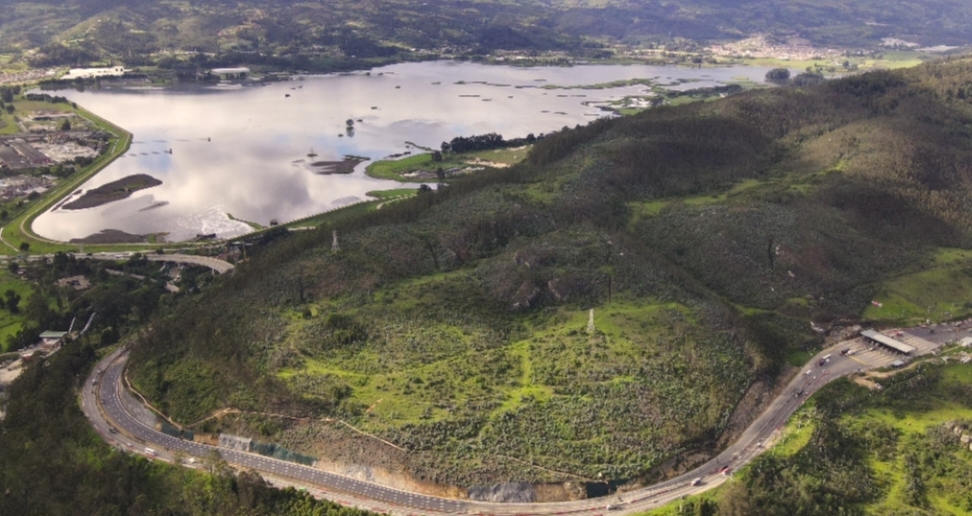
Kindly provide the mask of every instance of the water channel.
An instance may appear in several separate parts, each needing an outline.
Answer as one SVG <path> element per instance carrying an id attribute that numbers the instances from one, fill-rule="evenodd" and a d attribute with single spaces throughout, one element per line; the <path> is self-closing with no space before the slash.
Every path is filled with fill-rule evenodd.
<path id="1" fill-rule="evenodd" d="M 346 75 L 313 76 L 263 85 L 229 85 L 169 88 L 121 88 L 59 93 L 131 132 L 135 140 L 128 152 L 82 186 L 81 192 L 135 174 L 148 174 L 163 182 L 122 200 L 83 210 L 52 209 L 36 219 L 32 228 L 41 236 L 65 241 L 112 229 L 134 234 L 165 234 L 168 241 L 181 241 L 206 233 L 228 238 L 252 231 L 241 219 L 267 225 L 272 219 L 283 223 L 366 198 L 366 192 L 402 187 L 398 182 L 368 178 L 364 173 L 365 162 L 348 175 L 321 175 L 310 166 L 311 161 L 340 161 L 345 154 L 376 159 L 407 151 L 406 141 L 434 148 L 454 137 L 496 132 L 510 138 L 543 133 L 591 121 L 608 113 L 589 103 L 645 94 L 647 85 L 606 88 L 577 88 L 631 79 L 652 79 L 654 83 L 676 89 L 707 87 L 738 81 L 763 82 L 767 68 L 754 67 L 697 68 L 621 65 L 527 68 L 442 61 L 394 65 Z M 353 136 L 347 135 L 345 123 L 348 118 L 356 120 Z"/>

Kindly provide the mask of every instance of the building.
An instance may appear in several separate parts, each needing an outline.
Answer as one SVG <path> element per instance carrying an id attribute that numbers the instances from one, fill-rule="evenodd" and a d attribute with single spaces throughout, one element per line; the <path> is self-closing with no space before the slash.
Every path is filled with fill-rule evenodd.
<path id="1" fill-rule="evenodd" d="M 46 331 L 41 333 L 39 346 L 50 347 L 56 347 L 63 343 L 64 339 L 68 332 L 58 331 Z"/>
<path id="2" fill-rule="evenodd" d="M 246 67 L 237 67 L 233 68 L 215 68 L 211 70 L 212 74 L 220 77 L 220 79 L 245 79 L 250 73 L 250 69 Z"/>
<path id="3" fill-rule="evenodd" d="M 879 345 L 891 351 L 905 355 L 909 355 L 917 349 L 914 347 L 904 343 L 873 330 L 864 330 L 859 333 L 869 341 Z"/>
<path id="4" fill-rule="evenodd" d="M 91 283 L 83 275 L 79 275 L 61 279 L 56 282 L 59 287 L 65 288 L 70 287 L 76 290 L 83 290 L 91 287 Z"/>
<path id="5" fill-rule="evenodd" d="M 114 66 L 116 67 L 102 68 L 84 68 L 72 69 L 65 75 L 61 77 L 61 80 L 67 80 L 82 79 L 102 77 L 119 77 L 124 75 L 128 71 L 120 66 Z"/>

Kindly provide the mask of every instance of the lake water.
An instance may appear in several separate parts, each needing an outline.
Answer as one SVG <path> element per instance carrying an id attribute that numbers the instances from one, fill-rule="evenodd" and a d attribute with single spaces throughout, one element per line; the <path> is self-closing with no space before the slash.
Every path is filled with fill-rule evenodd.
<path id="1" fill-rule="evenodd" d="M 166 233 L 168 241 L 179 241 L 210 233 L 226 238 L 249 232 L 251 228 L 235 218 L 267 225 L 273 218 L 283 223 L 366 198 L 366 192 L 401 187 L 399 183 L 366 177 L 363 163 L 351 175 L 318 175 L 308 165 L 310 161 L 339 160 L 347 154 L 378 159 L 408 150 L 405 141 L 435 148 L 454 137 L 496 132 L 510 139 L 589 122 L 606 113 L 584 102 L 607 101 L 645 93 L 645 85 L 602 89 L 547 89 L 543 86 L 578 87 L 639 78 L 680 89 L 713 86 L 741 79 L 762 82 L 767 68 L 743 67 L 700 69 L 630 65 L 518 68 L 441 61 L 393 65 L 366 72 L 335 76 L 312 76 L 270 85 L 111 89 L 66 93 L 68 98 L 131 132 L 135 137 L 130 151 L 83 185 L 82 191 L 134 174 L 146 173 L 163 181 L 161 185 L 137 192 L 127 199 L 84 210 L 55 209 L 38 217 L 32 228 L 42 236 L 59 240 L 82 238 L 110 228 L 134 234 Z M 354 136 L 345 136 L 345 120 L 356 119 Z M 318 156 L 309 159 L 311 148 Z"/>

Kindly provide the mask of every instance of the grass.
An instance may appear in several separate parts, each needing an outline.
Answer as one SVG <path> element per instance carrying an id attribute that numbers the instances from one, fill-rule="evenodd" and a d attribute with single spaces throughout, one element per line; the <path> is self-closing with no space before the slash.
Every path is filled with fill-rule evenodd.
<path id="1" fill-rule="evenodd" d="M 250 226 L 254 231 L 259 231 L 267 228 L 255 222 L 240 219 L 235 217 L 231 214 L 227 213 L 227 217 L 231 220 L 241 222 Z"/>
<path id="2" fill-rule="evenodd" d="M 433 162 L 433 154 L 429 153 L 416 154 L 399 159 L 374 161 L 367 166 L 366 173 L 372 177 L 407 182 L 436 182 L 436 177 L 422 178 L 406 177 L 405 174 L 417 171 L 434 171 L 440 167 L 444 169 L 469 167 L 486 162 L 497 163 L 508 166 L 519 162 L 526 158 L 530 148 L 507 148 L 501 149 L 455 154 L 445 153 L 441 162 Z"/>
<path id="3" fill-rule="evenodd" d="M 5 269 L 0 272 L 0 296 L 3 296 L 8 290 L 12 290 L 18 293 L 21 298 L 19 305 L 21 310 L 20 314 L 13 314 L 6 308 L 0 309 L 0 351 L 6 351 L 6 344 L 7 340 L 11 335 L 15 335 L 20 329 L 24 319 L 23 311 L 26 306 L 27 300 L 32 291 L 30 285 Z"/>
<path id="4" fill-rule="evenodd" d="M 99 129 L 109 132 L 114 136 L 110 142 L 111 147 L 110 151 L 98 157 L 93 163 L 62 182 L 35 202 L 27 206 L 24 212 L 14 217 L 12 221 L 3 228 L 3 238 L 15 247 L 24 242 L 30 244 L 30 253 L 51 253 L 59 251 L 76 251 L 80 248 L 76 245 L 60 243 L 40 237 L 29 230 L 33 220 L 73 191 L 85 181 L 91 178 L 128 150 L 132 138 L 132 134 L 89 112 L 78 106 L 74 111 Z M 92 251 L 106 251 L 118 249 L 131 249 L 131 246 L 104 246 L 90 245 L 86 247 Z M 7 246 L 0 246 L 0 254 L 18 254 Z M 46 107 L 56 105 L 43 102 Z M 66 106 L 70 109 L 70 105 L 60 104 Z"/>
<path id="5" fill-rule="evenodd" d="M 720 194 L 684 198 L 682 202 L 687 205 L 692 206 L 699 206 L 725 202 L 728 198 L 765 184 L 763 181 L 755 179 L 746 179 L 736 184 L 730 189 Z"/>
<path id="6" fill-rule="evenodd" d="M 958 318 L 972 314 L 972 270 L 972 252 L 958 249 L 942 249 L 933 258 L 928 269 L 891 279 L 882 284 L 875 298 L 882 306 L 869 305 L 862 314 L 865 319 L 891 321 L 901 324 L 926 320 L 940 321 Z"/>
<path id="7" fill-rule="evenodd" d="M 744 64 L 752 66 L 781 67 L 802 71 L 808 68 L 822 67 L 826 69 L 833 67 L 836 74 L 843 74 L 852 71 L 844 69 L 842 65 L 845 60 L 852 66 L 856 66 L 858 70 L 889 69 L 910 68 L 918 65 L 935 56 L 924 52 L 906 51 L 888 51 L 883 53 L 883 59 L 876 59 L 872 57 L 851 57 L 835 56 L 831 58 L 818 59 L 793 60 L 773 58 L 754 58 L 741 60 Z"/>
<path id="8" fill-rule="evenodd" d="M 712 384 L 697 369 L 703 367 L 716 376 L 747 374 L 739 356 L 715 343 L 693 336 L 699 323 L 693 310 L 679 303 L 622 297 L 595 309 L 595 334 L 586 332 L 589 310 L 565 307 L 543 313 L 512 315 L 505 311 L 494 315 L 516 329 L 507 339 L 496 333 L 482 312 L 472 316 L 464 305 L 489 306 L 488 300 L 466 300 L 439 316 L 435 307 L 457 287 L 471 281 L 465 271 L 432 274 L 379 289 L 365 307 L 339 299 L 327 299 L 309 305 L 309 318 L 295 313 L 287 318 L 288 345 L 300 352 L 302 362 L 277 369 L 275 375 L 302 392 L 328 392 L 307 385 L 346 385 L 350 395 L 341 403 L 360 412 L 348 421 L 367 432 L 390 437 L 407 427 L 410 437 L 402 444 L 425 441 L 441 424 L 451 428 L 468 426 L 471 437 L 432 444 L 443 453 L 468 454 L 467 446 L 474 442 L 496 454 L 531 458 L 531 462 L 556 470 L 572 470 L 593 479 L 600 467 L 596 461 L 589 466 L 582 457 L 594 452 L 615 454 L 620 467 L 641 470 L 647 461 L 662 460 L 651 445 L 641 450 L 630 450 L 630 439 L 668 439 L 678 424 L 658 419 L 630 425 L 621 414 L 639 410 L 637 391 L 652 390 L 659 399 L 652 410 L 672 411 L 677 419 L 716 417 L 731 407 L 721 401 L 726 385 L 736 385 L 738 378 Z M 342 346 L 330 342 L 324 321 L 337 312 L 367 327 L 368 340 Z M 620 419 L 609 428 L 588 426 L 602 410 Z M 664 356 L 671 365 L 650 366 L 647 358 Z M 511 434 L 511 424 L 532 427 Z M 689 385 L 675 387 L 687 377 L 693 378 Z M 512 443 L 502 436 L 517 435 Z M 533 446 L 537 438 L 547 444 Z"/>
<path id="9" fill-rule="evenodd" d="M 398 188 L 400 189 L 380 190 L 366 192 L 367 196 L 376 198 L 382 200 L 386 200 L 410 197 L 416 193 L 416 189 L 406 188 Z"/>
<path id="10" fill-rule="evenodd" d="M 880 407 L 887 403 L 879 398 L 866 404 L 864 408 L 837 417 L 856 433 L 875 428 L 887 428 L 897 435 L 896 450 L 889 455 L 880 455 L 875 448 L 865 445 L 865 459 L 874 473 L 879 496 L 862 508 L 866 514 L 908 513 L 909 505 L 905 500 L 906 480 L 905 452 L 928 439 L 929 432 L 949 421 L 972 420 L 972 407 L 942 398 L 936 393 L 959 385 L 972 386 L 972 366 L 953 363 L 942 368 L 941 382 L 928 392 L 918 392 L 908 398 L 892 401 L 893 407 Z M 781 439 L 767 453 L 785 460 L 793 458 L 810 443 L 819 417 L 815 407 L 822 397 L 835 395 L 828 388 L 814 395 L 784 426 Z M 948 490 L 951 486 L 937 479 L 950 478 L 950 471 L 934 471 L 934 466 L 926 465 L 925 473 L 939 478 L 928 483 L 926 487 L 928 506 L 923 508 L 943 514 L 968 514 L 968 509 L 954 503 L 954 496 L 950 498 Z M 680 505 L 699 499 L 718 500 L 727 487 L 722 486 L 695 497 L 689 497 L 685 502 L 676 501 L 646 513 L 655 516 L 680 514 Z M 972 455 L 963 444 L 952 457 L 957 463 L 964 463 L 972 468 Z M 748 465 L 735 473 L 745 482 L 750 473 Z"/>

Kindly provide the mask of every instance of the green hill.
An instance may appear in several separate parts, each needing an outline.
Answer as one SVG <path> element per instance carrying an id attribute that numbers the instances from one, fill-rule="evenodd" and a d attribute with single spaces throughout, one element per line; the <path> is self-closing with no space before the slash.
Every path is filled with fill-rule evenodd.
<path id="1" fill-rule="evenodd" d="M 886 37 L 927 45 L 967 45 L 972 38 L 968 5 L 958 0 L 858 0 L 854 2 L 793 2 L 788 0 L 682 1 L 647 0 L 636 2 L 580 0 L 481 2 L 454 1 L 420 2 L 397 0 L 380 2 L 330 1 L 325 3 L 288 1 L 223 3 L 217 2 L 123 2 L 116 0 L 71 0 L 67 1 L 3 2 L 0 12 L 0 47 L 3 53 L 23 57 L 36 66 L 67 65 L 113 60 L 136 66 L 157 63 L 166 66 L 272 65 L 304 70 L 329 70 L 373 65 L 378 62 L 445 55 L 474 56 L 495 51 L 558 51 L 585 58 L 609 56 L 611 44 L 673 46 L 681 50 L 694 48 L 691 42 L 730 41 L 761 33 L 787 38 L 798 37 L 824 48 L 875 48 Z"/>
<path id="2" fill-rule="evenodd" d="M 134 348 L 130 376 L 136 387 L 176 421 L 190 425 L 225 407 L 243 411 L 193 425 L 197 431 L 248 434 L 310 455 L 408 473 L 415 478 L 464 486 L 507 481 L 550 482 L 650 477 L 713 450 L 746 425 L 759 398 L 786 367 L 820 342 L 809 322 L 825 327 L 859 320 L 872 299 L 909 276 L 935 270 L 969 271 L 970 255 L 943 248 L 969 248 L 972 175 L 972 59 L 876 73 L 810 87 L 748 92 L 717 101 L 658 109 L 555 133 L 537 144 L 524 164 L 488 173 L 336 225 L 276 239 L 214 288 L 185 303 L 174 316 L 156 322 Z M 340 251 L 331 249 L 331 230 L 339 232 Z M 594 308 L 594 330 L 588 331 L 588 310 Z M 951 315 L 957 317 L 971 311 L 960 306 Z M 924 303 L 938 294 L 921 292 Z"/>

